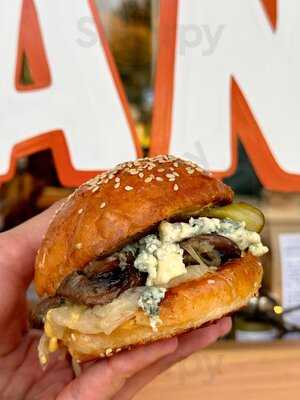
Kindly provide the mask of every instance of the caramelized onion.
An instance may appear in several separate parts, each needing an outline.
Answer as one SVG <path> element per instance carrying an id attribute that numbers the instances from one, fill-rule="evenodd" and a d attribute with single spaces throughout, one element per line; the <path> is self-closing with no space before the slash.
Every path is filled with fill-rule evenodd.
<path id="1" fill-rule="evenodd" d="M 138 308 L 138 300 L 142 292 L 143 288 L 137 288 L 133 289 L 130 289 L 120 295 L 119 297 L 108 304 L 101 306 L 88 307 L 76 305 L 66 305 L 48 312 L 46 322 L 54 326 L 67 328 L 87 334 L 95 334 L 103 332 L 108 335 L 120 325 L 132 317 L 136 312 Z"/>
<path id="2" fill-rule="evenodd" d="M 206 266 L 203 264 L 199 265 L 192 265 L 188 267 L 187 268 L 187 272 L 184 274 L 169 281 L 167 285 L 166 286 L 167 289 L 178 286 L 179 285 L 183 283 L 202 278 L 203 277 L 207 274 L 216 272 L 218 268 L 214 267 L 210 267 Z"/>
<path id="3" fill-rule="evenodd" d="M 229 260 L 241 257 L 241 252 L 238 246 L 231 240 L 223 236 L 215 234 L 209 234 L 207 235 L 198 235 L 192 238 L 186 240 L 180 243 L 180 245 L 186 252 L 184 255 L 184 261 L 186 265 L 196 263 L 200 265 L 211 266 L 217 267 Z"/>

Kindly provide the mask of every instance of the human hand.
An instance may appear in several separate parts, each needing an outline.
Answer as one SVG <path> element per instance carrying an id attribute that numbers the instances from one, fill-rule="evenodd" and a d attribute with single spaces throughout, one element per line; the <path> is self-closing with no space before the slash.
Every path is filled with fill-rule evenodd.
<path id="1" fill-rule="evenodd" d="M 37 346 L 41 332 L 29 329 L 27 320 L 26 291 L 33 278 L 35 254 L 40 245 L 41 240 L 56 209 L 57 205 L 38 216 L 10 231 L 0 234 L 0 398 L 4 400 L 36 400 L 40 399 L 77 400 L 103 400 L 114 399 L 123 400 L 131 399 L 136 393 L 156 376 L 177 362 L 185 358 L 194 352 L 209 345 L 228 332 L 231 326 L 230 318 L 224 318 L 216 323 L 181 336 L 140 347 L 134 350 L 121 353 L 110 358 L 84 364 L 82 368 L 82 374 L 78 377 L 74 377 L 72 367 L 68 360 L 57 355 L 53 357 L 46 369 L 40 367 L 37 354 Z"/>

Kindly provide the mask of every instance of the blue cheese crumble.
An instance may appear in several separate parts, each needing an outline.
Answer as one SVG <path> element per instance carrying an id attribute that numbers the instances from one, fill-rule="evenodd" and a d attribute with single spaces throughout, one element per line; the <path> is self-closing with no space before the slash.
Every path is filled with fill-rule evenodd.
<path id="1" fill-rule="evenodd" d="M 159 305 L 165 295 L 166 290 L 167 289 L 153 286 L 149 286 L 144 289 L 138 301 L 138 306 L 143 309 L 144 312 L 148 315 L 150 320 L 150 324 L 153 330 L 157 330 L 157 325 L 161 322 L 159 316 Z"/>
<path id="2" fill-rule="evenodd" d="M 262 244 L 259 233 L 247 230 L 245 222 L 239 222 L 228 219 L 221 220 L 214 218 L 201 217 L 196 219 L 191 218 L 189 223 L 182 222 L 170 223 L 166 221 L 161 222 L 158 230 L 160 235 L 151 234 L 143 238 L 135 244 L 131 245 L 130 249 L 136 256 L 134 265 L 138 270 L 148 273 L 147 286 L 164 286 L 171 280 L 186 273 L 186 268 L 183 262 L 183 252 L 178 243 L 182 240 L 194 237 L 200 234 L 208 234 L 215 233 L 221 235 L 230 239 L 238 245 L 241 251 L 247 250 L 255 256 L 259 257 L 268 252 L 268 248 Z"/>
<path id="3" fill-rule="evenodd" d="M 186 272 L 185 266 L 183 262 L 183 251 L 177 243 L 164 242 L 155 235 L 148 235 L 139 241 L 138 254 L 135 260 L 134 266 L 141 271 L 148 273 L 147 286 L 158 286 L 163 285 L 169 282 L 169 280 Z"/>
<path id="4" fill-rule="evenodd" d="M 228 219 L 221 220 L 216 218 L 201 217 L 196 219 L 192 218 L 190 219 L 189 223 L 170 223 L 164 220 L 159 227 L 159 232 L 160 236 L 164 242 L 178 242 L 184 239 L 190 238 L 200 234 L 208 234 L 215 233 L 221 235 L 230 239 L 239 246 L 240 250 L 244 251 L 247 249 L 255 256 L 260 257 L 268 252 L 268 248 L 262 244 L 260 236 L 257 232 L 247 230 L 245 222 L 239 222 Z"/>

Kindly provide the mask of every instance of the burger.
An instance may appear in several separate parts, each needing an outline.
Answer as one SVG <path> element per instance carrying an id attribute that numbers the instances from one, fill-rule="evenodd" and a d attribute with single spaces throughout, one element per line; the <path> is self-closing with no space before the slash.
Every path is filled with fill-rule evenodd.
<path id="1" fill-rule="evenodd" d="M 82 362 L 112 355 L 122 350 L 181 334 L 216 320 L 241 308 L 258 292 L 262 279 L 262 266 L 258 258 L 269 250 L 261 243 L 260 233 L 264 224 L 264 218 L 261 212 L 248 204 L 233 204 L 233 193 L 230 188 L 194 163 L 168 155 L 146 158 L 124 163 L 90 180 L 74 191 L 57 212 L 49 227 L 36 257 L 35 282 L 37 292 L 42 298 L 31 315 L 32 326 L 44 329 L 38 349 L 41 363 L 46 364 L 50 354 L 60 348 L 66 348 L 76 362 Z"/>

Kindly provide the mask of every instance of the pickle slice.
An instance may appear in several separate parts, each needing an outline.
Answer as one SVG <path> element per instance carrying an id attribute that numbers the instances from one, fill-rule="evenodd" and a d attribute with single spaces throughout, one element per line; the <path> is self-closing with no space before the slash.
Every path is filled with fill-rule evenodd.
<path id="1" fill-rule="evenodd" d="M 202 210 L 199 216 L 215 218 L 224 219 L 228 218 L 233 220 L 246 223 L 246 229 L 260 233 L 263 228 L 265 223 L 265 219 L 263 213 L 258 209 L 246 203 L 235 203 L 225 206 L 221 207 L 209 208 Z"/>

